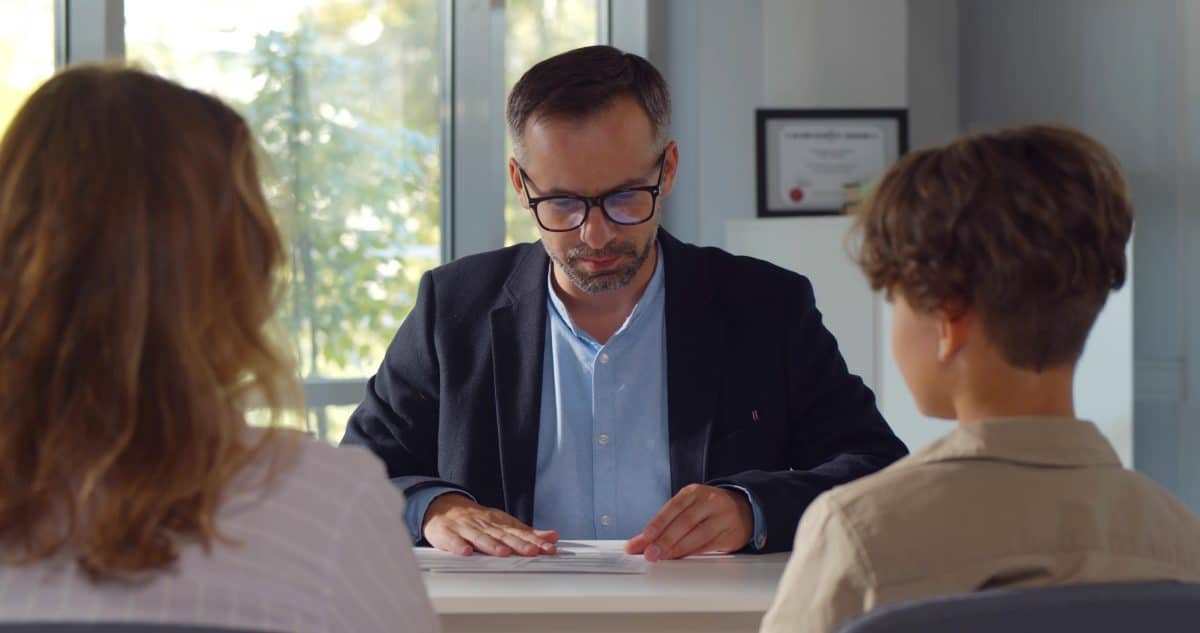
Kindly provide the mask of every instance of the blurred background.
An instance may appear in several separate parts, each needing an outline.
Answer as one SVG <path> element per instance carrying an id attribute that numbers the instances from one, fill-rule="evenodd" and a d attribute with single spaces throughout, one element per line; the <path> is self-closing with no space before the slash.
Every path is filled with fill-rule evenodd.
<path id="1" fill-rule="evenodd" d="M 1200 0 L 464 0 L 0 0 L 0 131 L 30 91 L 66 63 L 122 58 L 228 100 L 250 120 L 267 160 L 265 186 L 292 247 L 284 318 L 304 379 L 309 406 L 304 425 L 316 436 L 335 443 L 396 328 L 411 307 L 421 273 L 453 258 L 538 237 L 532 222 L 516 203 L 504 173 L 509 146 L 503 119 L 504 95 L 525 69 L 543 58 L 579 46 L 605 42 L 650 58 L 670 82 L 675 107 L 671 133 L 681 148 L 679 183 L 664 209 L 663 224 L 678 237 L 774 261 L 811 276 L 828 325 L 837 334 L 849 365 L 876 390 L 884 413 L 913 449 L 948 429 L 917 414 L 890 358 L 890 308 L 868 289 L 842 249 L 846 218 L 756 219 L 755 113 L 758 108 L 902 108 L 908 111 L 910 149 L 943 142 L 963 132 L 1037 121 L 1065 122 L 1097 137 L 1117 154 L 1128 172 L 1137 214 L 1131 284 L 1110 301 L 1087 347 L 1077 390 L 1082 415 L 1097 420 L 1128 464 L 1146 473 L 1200 511 L 1200 54 Z"/>

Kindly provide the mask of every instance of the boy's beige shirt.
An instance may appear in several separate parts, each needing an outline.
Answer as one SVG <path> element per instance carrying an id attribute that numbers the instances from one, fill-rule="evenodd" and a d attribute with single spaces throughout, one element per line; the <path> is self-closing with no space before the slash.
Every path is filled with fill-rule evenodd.
<path id="1" fill-rule="evenodd" d="M 834 489 L 818 498 L 804 514 L 797 531 L 794 549 L 773 604 L 763 621 L 762 632 L 828 632 L 855 616 L 882 605 L 1001 586 L 1031 587 L 1091 582 L 1169 580 L 1200 581 L 1200 520 L 1175 498 L 1141 474 L 1123 468 L 1110 445 L 1093 424 L 1070 418 L 1005 419 L 960 426 L 933 444 L 874 475 Z"/>

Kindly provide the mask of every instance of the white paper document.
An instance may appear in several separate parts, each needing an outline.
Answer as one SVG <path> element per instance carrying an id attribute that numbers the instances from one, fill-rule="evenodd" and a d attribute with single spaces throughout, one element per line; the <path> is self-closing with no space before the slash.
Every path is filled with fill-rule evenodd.
<path id="1" fill-rule="evenodd" d="M 626 555 L 622 552 L 601 550 L 582 546 L 574 547 L 570 544 L 564 543 L 559 546 L 557 555 L 543 555 L 528 557 L 514 555 L 502 558 L 478 554 L 462 556 L 430 548 L 416 548 L 416 556 L 421 570 L 436 573 L 578 573 L 601 574 L 643 574 L 648 572 L 650 564 L 641 556 Z"/>

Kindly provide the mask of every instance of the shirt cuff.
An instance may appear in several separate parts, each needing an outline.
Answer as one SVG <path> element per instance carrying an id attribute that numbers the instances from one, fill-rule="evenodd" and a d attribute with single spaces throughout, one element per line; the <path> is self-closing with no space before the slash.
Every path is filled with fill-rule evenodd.
<path id="1" fill-rule="evenodd" d="M 721 484 L 717 487 L 740 491 L 745 494 L 751 507 L 753 516 L 753 535 L 750 545 L 757 551 L 761 551 L 765 547 L 767 538 L 765 520 L 764 514 L 759 504 L 752 493 L 747 489 L 741 486 L 730 484 Z"/>
<path id="2" fill-rule="evenodd" d="M 455 493 L 462 494 L 475 501 L 474 497 L 459 488 L 447 486 L 429 486 L 406 494 L 405 521 L 414 545 L 423 542 L 422 527 L 425 515 L 430 504 L 437 498 L 448 493 Z"/>

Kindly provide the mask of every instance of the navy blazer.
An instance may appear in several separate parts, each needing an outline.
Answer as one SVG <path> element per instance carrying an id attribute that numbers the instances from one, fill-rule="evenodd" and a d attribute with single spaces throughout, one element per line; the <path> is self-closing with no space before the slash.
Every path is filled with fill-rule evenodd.
<path id="1" fill-rule="evenodd" d="M 765 551 L 790 551 L 798 521 L 808 504 L 821 492 L 879 470 L 908 452 L 877 411 L 872 392 L 847 367 L 815 304 L 811 285 L 805 277 L 759 260 L 686 244 L 659 230 L 665 269 L 669 453 L 672 493 L 691 483 L 731 483 L 748 489 L 762 505 L 767 533 Z M 426 273 L 421 280 L 416 304 L 397 332 L 376 375 L 368 381 L 365 398 L 351 417 L 342 443 L 364 445 L 384 460 L 392 481 L 407 493 L 429 485 L 447 485 L 468 491 L 482 504 L 504 510 L 527 524 L 532 518 L 546 323 L 548 256 L 539 242 L 462 258 Z"/>

